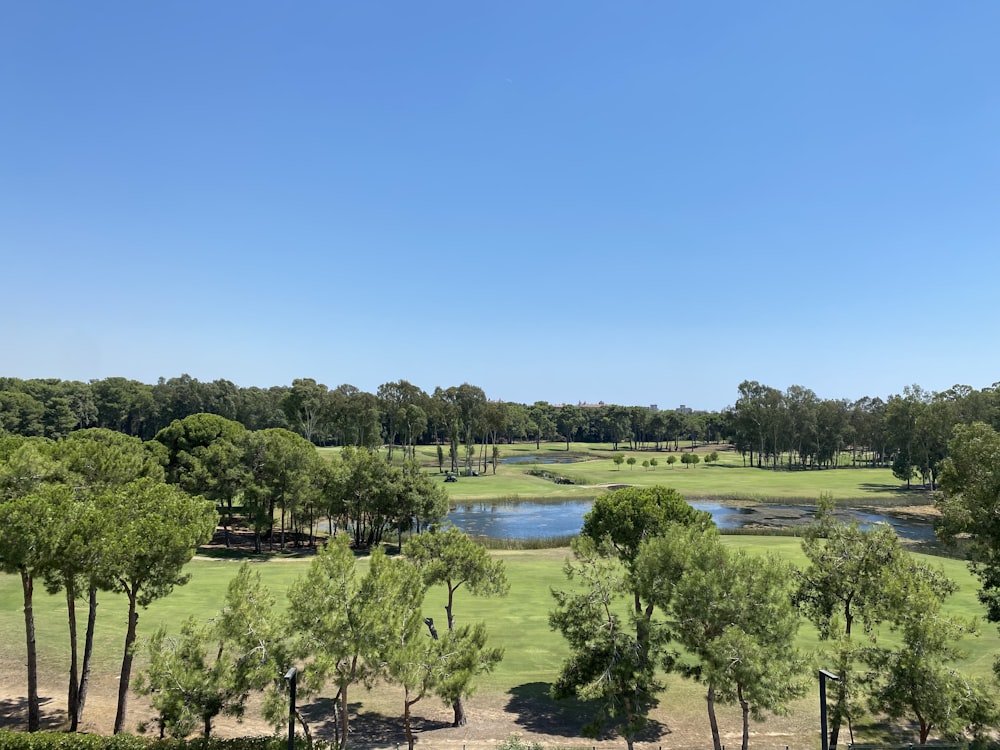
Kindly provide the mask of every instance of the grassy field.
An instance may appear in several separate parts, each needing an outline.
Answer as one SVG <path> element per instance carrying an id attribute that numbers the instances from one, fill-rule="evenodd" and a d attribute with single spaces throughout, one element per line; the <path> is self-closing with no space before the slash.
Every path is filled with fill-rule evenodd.
<path id="1" fill-rule="evenodd" d="M 537 726 L 544 729 L 545 719 L 575 722 L 584 716 L 585 706 L 555 705 L 545 695 L 567 651 L 562 638 L 548 629 L 547 615 L 552 606 L 550 589 L 566 585 L 562 568 L 570 550 L 562 549 L 499 552 L 494 554 L 505 561 L 512 590 L 504 600 L 478 599 L 459 592 L 454 611 L 459 622 L 486 620 L 493 643 L 505 647 L 505 658 L 497 670 L 482 679 L 478 700 L 494 705 L 520 706 L 530 715 L 540 711 Z M 189 614 L 204 620 L 214 616 L 239 562 L 197 559 L 190 564 L 191 582 L 140 614 L 140 637 L 147 636 L 162 622 L 174 633 Z M 0 630 L 5 636 L 0 642 L 0 667 L 9 695 L 24 695 L 24 649 L 19 578 L 0 575 Z M 42 685 L 61 686 L 68 661 L 64 602 L 60 597 L 43 594 L 40 586 L 35 598 Z M 126 609 L 123 598 L 103 594 L 95 659 L 96 686 L 113 702 L 114 676 L 120 664 Z M 702 726 L 704 707 L 703 692 L 696 686 L 672 676 L 662 710 L 670 726 Z M 980 617 L 983 611 L 975 596 L 976 584 L 960 561 L 931 559 L 960 584 L 960 592 L 948 602 L 949 611 Z M 989 675 L 993 657 L 1000 649 L 1000 640 L 994 627 L 986 626 L 980 638 L 967 639 L 965 670 L 979 676 Z M 287 559 L 253 563 L 281 603 L 291 581 L 306 569 L 308 559 Z M 804 562 L 798 540 L 785 538 L 738 536 L 724 538 L 724 543 L 756 552 L 773 551 L 796 563 Z M 444 622 L 444 591 L 434 589 L 427 598 L 424 613 Z M 811 654 L 821 647 L 812 628 L 803 625 L 798 646 Z M 814 726 L 815 694 L 797 705 L 802 725 Z M 63 688 L 50 690 L 50 709 L 64 706 Z M 880 728 L 860 722 L 857 727 L 861 735 L 879 736 Z M 376 699 L 359 691 L 354 694 L 366 704 Z M 145 658 L 140 650 L 137 669 L 141 669 Z M 815 663 L 821 667 L 825 662 L 818 656 Z"/>
<path id="2" fill-rule="evenodd" d="M 494 475 L 491 468 L 479 477 L 460 477 L 458 482 L 444 484 L 450 497 L 456 501 L 509 499 L 568 499 L 589 498 L 605 490 L 606 486 L 623 484 L 645 486 L 661 484 L 673 487 L 687 497 L 748 501 L 791 501 L 814 502 L 821 493 L 828 492 L 839 502 L 858 505 L 921 505 L 930 503 L 929 493 L 922 489 L 908 489 L 886 469 L 770 470 L 744 466 L 741 455 L 720 445 L 702 446 L 695 451 L 702 457 L 713 451 L 719 454 L 718 463 L 687 466 L 678 463 L 668 467 L 667 456 L 680 456 L 677 452 L 619 450 L 620 455 L 636 457 L 636 464 L 616 466 L 613 461 L 615 454 L 610 444 L 572 443 L 568 452 L 565 443 L 543 443 L 537 450 L 533 442 L 499 446 L 501 460 Z M 417 458 L 428 471 L 437 472 L 436 447 L 419 445 L 416 450 Z M 526 473 L 531 469 L 540 469 L 571 480 L 573 485 L 562 484 Z M 569 463 L 503 463 L 504 459 L 537 457 L 545 460 L 574 459 Z M 658 460 L 656 468 L 643 469 L 641 463 L 651 458 Z M 320 449 L 324 455 L 333 456 L 338 449 Z"/>

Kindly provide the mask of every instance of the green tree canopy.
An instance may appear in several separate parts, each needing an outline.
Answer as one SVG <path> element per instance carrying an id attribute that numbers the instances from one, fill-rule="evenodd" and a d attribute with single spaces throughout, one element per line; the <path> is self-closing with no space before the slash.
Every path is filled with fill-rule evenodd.
<path id="1" fill-rule="evenodd" d="M 981 583 L 980 598 L 987 607 L 987 615 L 991 622 L 1000 622 L 1000 433 L 985 423 L 956 426 L 949 447 L 949 457 L 943 462 L 941 476 L 943 495 L 937 504 L 942 514 L 936 525 L 937 534 L 945 541 L 953 541 L 960 535 L 967 535 L 969 540 L 970 567 Z"/>
<path id="2" fill-rule="evenodd" d="M 571 585 L 567 590 L 553 590 L 556 606 L 549 616 L 550 627 L 561 632 L 571 651 L 550 691 L 555 699 L 573 697 L 593 702 L 593 712 L 583 731 L 586 736 L 597 737 L 606 730 L 613 729 L 622 735 L 629 749 L 633 748 L 636 735 L 647 725 L 649 712 L 658 704 L 657 694 L 663 686 L 656 676 L 655 649 L 637 639 L 627 618 L 623 619 L 619 602 L 626 596 L 629 588 L 625 571 L 617 561 L 600 554 L 593 540 L 586 535 L 573 540 L 575 561 L 566 563 L 565 572 Z"/>
<path id="3" fill-rule="evenodd" d="M 403 551 L 407 558 L 413 561 L 427 588 L 442 583 L 446 586 L 447 596 L 445 607 L 450 637 L 463 657 L 453 660 L 450 676 L 438 685 L 438 694 L 451 702 L 454 712 L 454 726 L 463 726 L 468 722 L 462 699 L 472 692 L 474 678 L 481 673 L 491 671 L 502 657 L 502 651 L 485 647 L 485 631 L 465 629 L 460 635 L 455 626 L 454 595 L 459 588 L 464 586 L 471 594 L 479 596 L 504 596 L 510 591 L 503 562 L 492 558 L 486 549 L 457 528 L 450 526 L 444 529 L 433 528 L 429 531 L 412 537 L 404 544 Z M 427 621 L 437 639 L 432 619 Z"/>
<path id="4" fill-rule="evenodd" d="M 107 548 L 102 559 L 102 575 L 114 591 L 125 595 L 128 602 L 128 617 L 119 687 L 118 707 L 114 727 L 115 734 L 124 731 L 138 619 L 138 609 L 169 594 L 174 587 L 186 583 L 189 577 L 182 569 L 193 556 L 197 547 L 210 539 L 219 517 L 211 503 L 191 496 L 176 487 L 144 478 L 114 489 L 98 497 L 97 504 L 103 515 L 116 519 L 105 539 Z"/>
<path id="5" fill-rule="evenodd" d="M 716 531 L 674 525 L 665 535 L 644 541 L 635 565 L 642 589 L 664 615 L 667 634 L 695 659 L 679 667 L 684 673 L 706 685 L 707 708 L 715 750 L 721 750 L 722 745 L 715 707 L 717 702 L 739 704 L 742 712 L 742 749 L 746 750 L 749 742 L 749 718 L 762 719 L 766 711 L 785 713 L 789 700 L 804 694 L 803 663 L 793 645 L 800 619 L 792 601 L 792 567 L 772 555 L 762 560 L 743 551 L 733 552 L 723 546 Z M 676 669 L 672 656 L 664 666 Z"/>

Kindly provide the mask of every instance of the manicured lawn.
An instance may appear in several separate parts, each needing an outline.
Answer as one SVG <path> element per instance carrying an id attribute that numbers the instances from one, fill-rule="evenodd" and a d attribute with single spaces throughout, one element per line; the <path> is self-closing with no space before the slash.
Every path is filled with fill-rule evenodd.
<path id="1" fill-rule="evenodd" d="M 510 595 L 504 600 L 475 598 L 459 588 L 454 609 L 458 623 L 486 620 L 493 642 L 505 648 L 505 657 L 496 672 L 483 678 L 482 690 L 505 692 L 518 685 L 552 681 L 567 650 L 561 637 L 549 630 L 547 618 L 552 605 L 550 589 L 567 586 L 562 568 L 571 551 L 566 548 L 549 550 L 507 551 L 494 553 L 505 561 L 511 585 Z M 231 561 L 195 560 L 190 564 L 191 582 L 140 614 L 140 638 L 149 636 L 161 622 L 174 634 L 188 615 L 207 620 L 219 610 L 228 583 L 240 563 Z M 43 681 L 61 681 L 68 663 L 64 599 L 46 594 L 38 585 L 35 604 L 38 650 Z M 20 579 L 4 574 L 0 578 L 0 666 L 7 675 L 24 673 L 23 622 Z M 123 598 L 102 593 L 94 672 L 112 674 L 119 668 L 124 635 L 126 608 Z M 949 603 L 948 610 L 968 616 L 982 616 L 983 609 L 976 599 L 977 584 L 960 561 L 926 557 L 960 584 L 960 591 Z M 984 625 L 981 637 L 967 639 L 967 671 L 980 677 L 990 674 L 993 657 L 1000 649 L 1000 637 L 993 625 Z M 307 568 L 308 559 L 262 561 L 254 564 L 281 604 L 290 582 Z M 772 551 L 800 565 L 804 562 L 798 540 L 774 537 L 728 536 L 724 543 L 762 553 Z M 429 592 L 423 613 L 436 619 L 440 628 L 445 621 L 443 588 Z M 803 625 L 798 645 L 810 652 L 821 646 L 810 626 Z M 140 649 L 137 669 L 141 668 L 145 656 Z"/>
<path id="2" fill-rule="evenodd" d="M 770 470 L 744 466 L 740 455 L 721 446 L 702 446 L 696 452 L 702 457 L 715 450 L 720 455 L 717 463 L 686 466 L 678 462 L 671 466 L 666 463 L 669 456 L 680 457 L 678 452 L 618 450 L 622 456 L 636 458 L 636 464 L 616 466 L 613 461 L 615 453 L 608 444 L 572 443 L 568 452 L 564 442 L 551 442 L 535 447 L 534 442 L 499 446 L 501 460 L 494 475 L 491 467 L 479 477 L 461 477 L 458 482 L 444 484 L 451 498 L 457 501 L 493 500 L 510 498 L 547 500 L 590 498 L 606 490 L 602 486 L 620 484 L 650 486 L 659 484 L 673 487 L 687 497 L 755 501 L 793 501 L 812 503 L 823 493 L 830 493 L 837 501 L 875 505 L 925 505 L 931 502 L 930 494 L 922 489 L 908 489 L 886 469 Z M 437 473 L 436 446 L 419 446 L 416 450 L 417 459 L 432 475 Z M 556 460 L 566 458 L 577 459 L 570 463 L 504 463 L 504 459 L 529 457 Z M 528 470 L 541 470 L 573 480 L 573 484 L 558 484 L 548 479 L 529 475 Z M 642 461 L 656 458 L 657 467 L 643 468 Z M 331 457 L 339 449 L 321 448 L 321 453 Z"/>

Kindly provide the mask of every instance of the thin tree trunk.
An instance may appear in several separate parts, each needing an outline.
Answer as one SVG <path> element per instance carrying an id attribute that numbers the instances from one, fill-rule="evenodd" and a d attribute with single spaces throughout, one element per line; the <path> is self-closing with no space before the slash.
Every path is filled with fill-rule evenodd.
<path id="1" fill-rule="evenodd" d="M 410 692 L 408 688 L 404 688 L 404 730 L 409 750 L 414 750 L 415 742 L 415 738 L 412 730 L 411 715 L 411 706 L 420 700 L 422 695 L 412 700 L 409 699 Z"/>
<path id="2" fill-rule="evenodd" d="M 71 650 L 67 704 L 67 710 L 70 722 L 70 731 L 74 733 L 77 729 L 79 712 L 78 707 L 79 695 L 77 625 L 75 603 L 75 586 L 71 579 L 66 581 L 65 585 L 67 602 L 69 636 Z"/>
<path id="3" fill-rule="evenodd" d="M 715 709 L 715 686 L 710 684 L 707 691 L 707 707 L 713 742 L 714 750 L 722 750 L 721 739 Z"/>
<path id="4" fill-rule="evenodd" d="M 843 692 L 838 685 L 837 707 L 833 713 L 831 720 L 830 734 L 828 746 L 830 750 L 836 750 L 838 744 L 840 727 L 841 723 L 842 709 L 845 697 Z"/>
<path id="5" fill-rule="evenodd" d="M 749 730 L 749 704 L 744 697 L 741 684 L 737 686 L 738 696 L 738 700 L 740 704 L 742 712 L 742 739 L 741 750 L 748 750 Z"/>
<path id="6" fill-rule="evenodd" d="M 341 709 L 341 733 L 339 750 L 343 750 L 347 747 L 348 735 L 348 710 L 347 689 L 346 685 L 342 685 L 340 689 Z"/>
<path id="7" fill-rule="evenodd" d="M 88 616 L 83 658 L 77 704 L 77 725 L 82 721 L 89 685 L 89 681 L 91 669 L 97 610 L 97 585 L 91 582 L 88 594 Z"/>
<path id="8" fill-rule="evenodd" d="M 297 706 L 295 709 L 295 715 L 303 729 L 307 742 L 307 747 L 312 749 L 313 745 L 312 736 L 308 724 Z"/>
<path id="9" fill-rule="evenodd" d="M 27 654 L 28 710 L 28 732 L 36 732 L 40 727 L 40 716 L 37 680 L 37 657 L 33 608 L 33 576 L 29 574 L 26 567 L 20 567 L 23 593 L 25 630 Z"/>
<path id="10" fill-rule="evenodd" d="M 127 630 L 125 642 L 125 647 L 120 676 L 116 718 L 114 726 L 114 734 L 118 734 L 124 731 L 128 704 L 128 695 L 130 686 L 131 670 L 134 656 L 133 649 L 136 638 L 138 615 L 136 608 L 136 596 L 135 592 L 129 592 L 129 609 Z"/>
<path id="11" fill-rule="evenodd" d="M 626 722 L 629 727 L 633 727 L 634 712 L 633 714 L 632 705 L 627 696 L 623 696 L 623 701 L 625 712 Z M 634 738 L 631 730 L 625 737 L 627 748 L 627 750 L 634 750 Z"/>

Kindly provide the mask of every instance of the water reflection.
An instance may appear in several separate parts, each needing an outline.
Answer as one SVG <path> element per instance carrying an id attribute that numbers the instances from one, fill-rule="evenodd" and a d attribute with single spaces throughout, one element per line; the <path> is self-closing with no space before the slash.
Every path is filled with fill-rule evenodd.
<path id="1" fill-rule="evenodd" d="M 514 504 L 481 502 L 477 503 L 461 503 L 449 513 L 448 520 L 467 533 L 497 538 L 526 539 L 575 535 L 579 533 L 583 517 L 591 508 L 593 500 L 572 500 L 558 503 L 538 503 L 526 501 Z M 720 528 L 769 528 L 805 525 L 813 521 L 815 507 L 770 504 L 747 507 L 734 507 L 711 501 L 693 501 L 692 506 L 711 513 L 714 521 Z M 837 512 L 838 517 L 846 521 L 854 518 L 864 527 L 879 522 L 889 522 L 901 538 L 916 541 L 930 541 L 934 539 L 933 527 L 929 521 L 866 511 L 844 509 Z"/>

